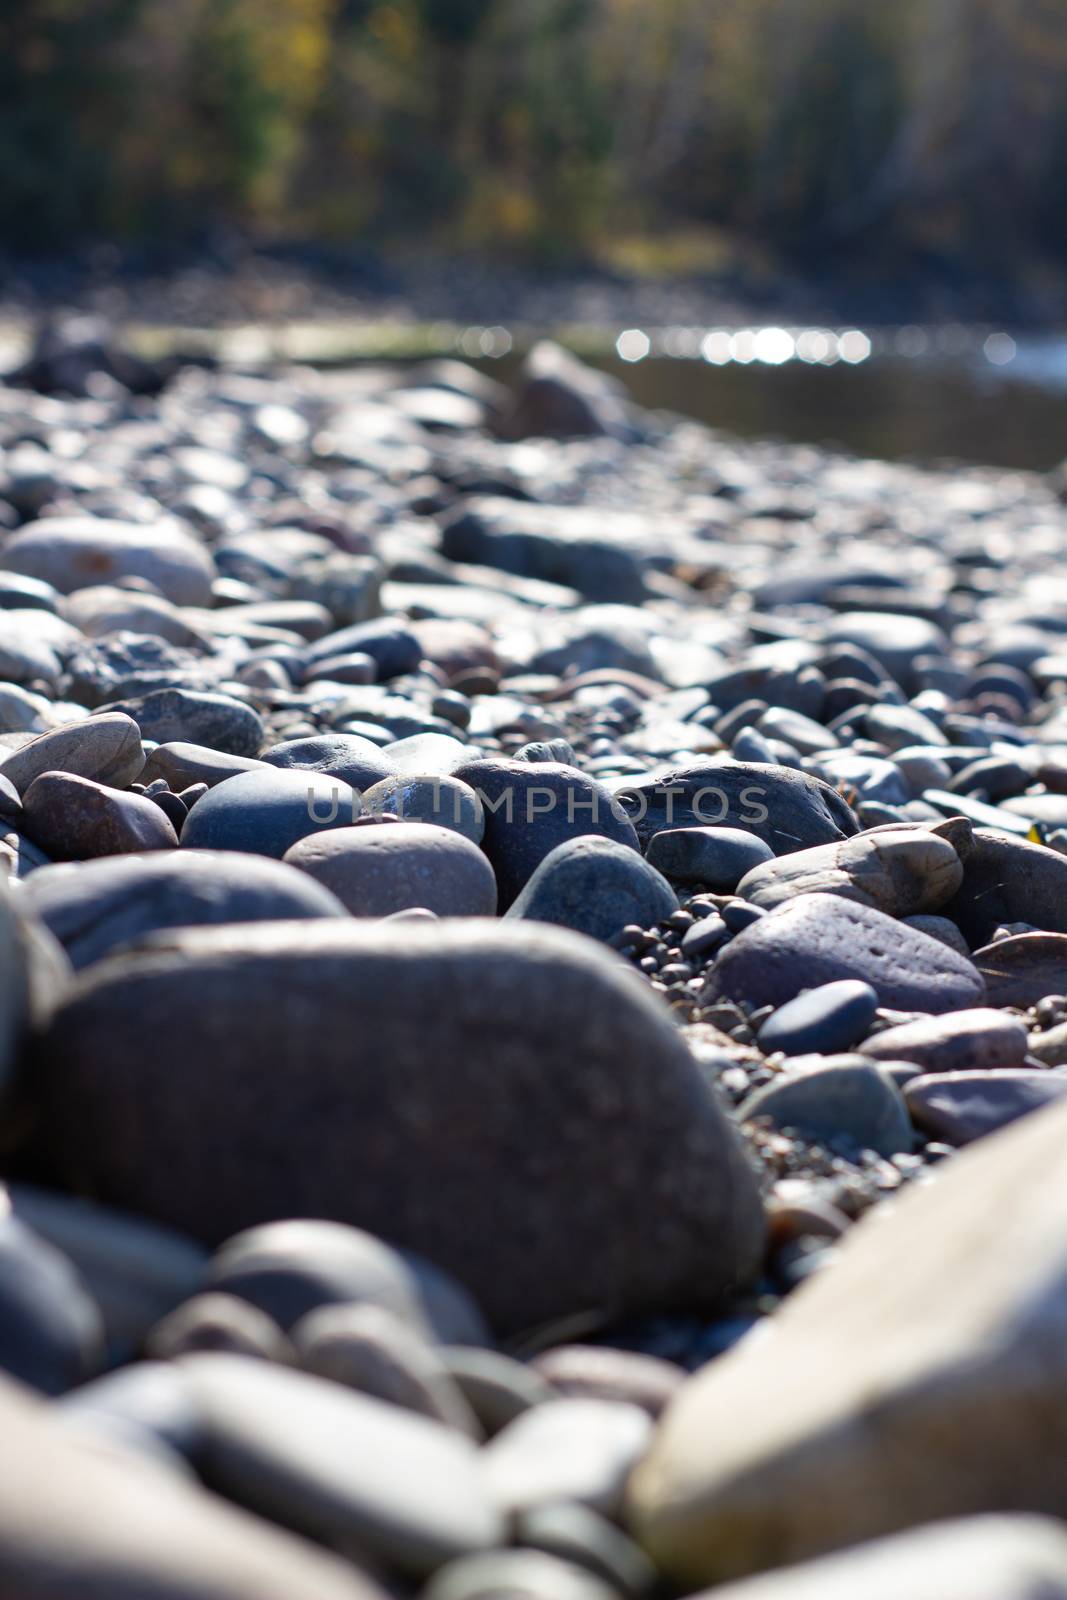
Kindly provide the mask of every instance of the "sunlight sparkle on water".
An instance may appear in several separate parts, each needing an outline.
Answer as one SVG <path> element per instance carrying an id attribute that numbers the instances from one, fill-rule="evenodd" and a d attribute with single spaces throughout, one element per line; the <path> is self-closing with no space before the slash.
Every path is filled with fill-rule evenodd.
<path id="1" fill-rule="evenodd" d="M 616 343 L 616 350 L 622 360 L 631 363 L 636 363 L 646 358 L 651 352 L 652 345 L 648 334 L 638 329 L 628 329 L 620 334 Z"/>
<path id="2" fill-rule="evenodd" d="M 1017 350 L 1016 342 L 1012 336 L 1004 332 L 994 332 L 987 337 L 983 346 L 984 353 L 988 361 L 994 365 L 1001 366 L 1010 363 L 1015 357 Z"/>

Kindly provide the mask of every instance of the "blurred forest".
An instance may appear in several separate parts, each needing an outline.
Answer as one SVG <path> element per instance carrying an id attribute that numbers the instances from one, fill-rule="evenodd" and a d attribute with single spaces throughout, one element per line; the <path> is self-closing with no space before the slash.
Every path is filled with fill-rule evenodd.
<path id="1" fill-rule="evenodd" d="M 885 259 L 931 259 L 995 272 L 1067 255 L 1067 0 L 2 0 L 0 7 L 0 243 L 10 250 L 60 250 L 83 238 L 194 242 L 219 226 L 270 240 L 419 240 L 435 246 L 507 252 L 521 259 L 594 259 L 611 241 L 696 236 L 720 230 L 789 260 L 838 260 L 878 250 Z"/>

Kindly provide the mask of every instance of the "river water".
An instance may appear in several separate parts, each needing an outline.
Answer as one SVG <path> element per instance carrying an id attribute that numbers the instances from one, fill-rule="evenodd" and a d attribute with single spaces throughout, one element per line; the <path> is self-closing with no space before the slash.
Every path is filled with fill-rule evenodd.
<path id="1" fill-rule="evenodd" d="M 667 334 L 628 330 L 595 363 L 621 377 L 640 405 L 688 414 L 712 426 L 747 437 L 770 437 L 835 446 L 860 455 L 899 459 L 946 459 L 1044 471 L 1067 459 L 1067 335 L 1013 336 L 1002 331 L 912 328 L 870 333 L 772 329 L 733 331 L 670 330 Z M 484 365 L 503 377 L 517 359 L 513 353 Z"/>

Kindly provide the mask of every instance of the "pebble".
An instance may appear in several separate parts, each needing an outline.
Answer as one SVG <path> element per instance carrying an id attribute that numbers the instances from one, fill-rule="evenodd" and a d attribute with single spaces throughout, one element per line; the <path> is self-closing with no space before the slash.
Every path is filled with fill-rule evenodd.
<path id="1" fill-rule="evenodd" d="M 108 711 L 126 713 L 138 726 L 143 738 L 162 744 L 177 742 L 203 745 L 228 755 L 251 757 L 257 755 L 263 740 L 264 725 L 260 714 L 250 705 L 227 694 L 167 687 L 156 689 L 104 707 Z"/>
<path id="2" fill-rule="evenodd" d="M 708 974 L 700 998 L 705 1005 L 720 999 L 744 1000 L 753 1006 L 782 1005 L 804 990 L 847 978 L 867 983 L 876 991 L 881 1005 L 906 1011 L 917 1010 L 939 1014 L 978 1005 L 985 997 L 985 982 L 975 966 L 942 944 L 876 910 L 822 893 L 796 896 L 738 935 L 723 951 Z"/>
<path id="3" fill-rule="evenodd" d="M 573 1398 L 581 1397 L 622 1401 L 639 1406 L 655 1419 L 661 1414 L 682 1383 L 684 1374 L 675 1364 L 648 1355 L 593 1345 L 559 1345 L 534 1359 L 532 1365 L 559 1394 Z"/>
<path id="4" fill-rule="evenodd" d="M 259 1308 L 286 1331 L 323 1306 L 369 1304 L 383 1308 L 421 1334 L 426 1333 L 443 1342 L 463 1341 L 477 1347 L 490 1341 L 481 1313 L 461 1285 L 427 1261 L 396 1250 L 364 1230 L 339 1223 L 298 1219 L 264 1224 L 231 1237 L 213 1256 L 206 1270 L 206 1283 L 216 1291 L 231 1294 Z"/>
<path id="5" fill-rule="evenodd" d="M 569 1501 L 596 1510 L 610 1518 L 619 1515 L 628 1474 L 647 1448 L 653 1427 L 646 1409 L 625 1401 L 587 1398 L 560 1398 L 522 1413 L 485 1446 L 481 1457 L 487 1488 L 495 1503 L 510 1517 L 540 1506 Z"/>
<path id="6" fill-rule="evenodd" d="M 353 917 L 378 918 L 415 908 L 429 910 L 439 917 L 492 917 L 497 906 L 497 887 L 492 867 L 477 846 L 458 832 L 429 823 L 400 821 L 394 826 L 340 827 L 301 839 L 285 852 L 284 862 L 303 871 L 337 897 Z"/>
<path id="7" fill-rule="evenodd" d="M 197 1290 L 207 1253 L 189 1238 L 138 1217 L 85 1199 L 22 1182 L 11 1184 L 8 1195 L 14 1218 L 53 1248 L 74 1271 L 101 1315 L 109 1362 L 130 1361 L 153 1325 Z"/>
<path id="8" fill-rule="evenodd" d="M 994 943 L 974 952 L 973 959 L 985 982 L 988 999 L 994 1006 L 1026 1008 L 1039 1003 L 1048 995 L 1061 994 L 1067 989 L 1067 934 L 1028 931 L 997 939 Z"/>
<path id="9" fill-rule="evenodd" d="M 598 836 L 637 851 L 638 843 L 634 829 L 603 786 L 576 770 L 558 763 L 537 763 L 485 759 L 469 761 L 452 774 L 475 790 L 483 804 L 485 819 L 483 847 L 496 875 L 502 912 L 512 904 L 544 859 L 560 844 L 579 837 Z"/>
<path id="10" fill-rule="evenodd" d="M 666 829 L 654 834 L 649 841 L 646 854 L 649 862 L 668 877 L 687 884 L 699 884 L 714 892 L 732 893 L 745 875 L 762 863 L 775 860 L 773 851 L 761 838 L 740 828 L 697 827 Z"/>
<path id="11" fill-rule="evenodd" d="M 899 1089 L 886 1074 L 860 1056 L 819 1056 L 788 1062 L 782 1075 L 746 1098 L 737 1111 L 741 1121 L 767 1118 L 777 1127 L 792 1128 L 821 1141 L 839 1141 L 889 1157 L 912 1151 L 913 1139 L 907 1108 Z"/>
<path id="12" fill-rule="evenodd" d="M 646 926 L 669 916 L 679 907 L 676 892 L 657 869 L 627 845 L 593 835 L 563 841 L 545 856 L 506 913 L 507 918 L 555 924 L 610 943 L 626 926 Z"/>
<path id="13" fill-rule="evenodd" d="M 522 1548 L 540 1550 L 585 1569 L 621 1594 L 636 1597 L 652 1593 L 656 1586 L 656 1572 L 640 1548 L 617 1527 L 601 1515 L 580 1504 L 567 1502 L 554 1505 L 538 1506 L 518 1515 L 515 1528 L 516 1541 Z"/>
<path id="14" fill-rule="evenodd" d="M 143 1344 L 146 1358 L 170 1362 L 185 1354 L 200 1351 L 224 1352 L 287 1364 L 295 1361 L 295 1352 L 283 1333 L 268 1315 L 236 1296 L 215 1292 L 195 1295 L 166 1316 L 149 1331 Z"/>
<path id="15" fill-rule="evenodd" d="M 262 759 L 271 766 L 334 777 L 361 793 L 393 775 L 392 769 L 377 745 L 357 735 L 334 734 L 286 741 L 265 751 Z"/>
<path id="16" fill-rule="evenodd" d="M 439 1571 L 423 1591 L 426 1600 L 495 1600 L 504 1594 L 511 1600 L 617 1600 L 617 1591 L 576 1562 L 537 1550 L 518 1550 L 504 1549 L 455 1561 Z"/>
<path id="17" fill-rule="evenodd" d="M 785 768 L 735 762 L 719 762 L 669 770 L 656 777 L 627 784 L 619 792 L 619 801 L 632 820 L 644 847 L 660 831 L 697 826 L 722 826 L 751 833 L 779 855 L 821 844 L 834 843 L 857 832 L 858 825 L 852 810 L 835 790 L 819 780 Z"/>
<path id="18" fill-rule="evenodd" d="M 452 1428 L 313 1376 L 238 1355 L 199 1353 L 183 1357 L 180 1363 L 203 1419 L 204 1438 L 199 1467 L 209 1487 L 252 1511 L 310 1537 L 411 1578 L 426 1577 L 451 1559 L 503 1543 L 504 1528 L 473 1444 Z"/>
<path id="19" fill-rule="evenodd" d="M 861 1047 L 862 1053 L 876 1060 L 910 1062 L 927 1073 L 968 1072 L 1021 1067 L 1027 1052 L 1027 1029 L 1021 1020 L 990 1008 L 958 1011 L 947 1016 L 925 1018 L 886 1029 L 869 1038 Z"/>
<path id="20" fill-rule="evenodd" d="M 239 774 L 216 784 L 195 805 L 182 832 L 182 849 L 237 851 L 281 859 L 291 847 L 309 835 L 348 827 L 359 813 L 358 795 L 344 781 L 321 773 L 266 769 Z"/>
<path id="21" fill-rule="evenodd" d="M 9 1211 L 0 1218 L 0 1369 L 26 1386 L 51 1395 L 59 1394 L 91 1376 L 104 1359 L 104 1330 L 100 1311 L 73 1265 L 62 1253 Z"/>
<path id="22" fill-rule="evenodd" d="M 452 1345 L 442 1350 L 441 1355 L 447 1370 L 476 1416 L 486 1435 L 492 1438 L 523 1412 L 558 1397 L 555 1389 L 530 1366 L 494 1350 Z"/>
<path id="23" fill-rule="evenodd" d="M 1057 1076 L 1054 1072 L 997 1068 L 983 1071 L 960 1070 L 913 1078 L 903 1090 L 915 1126 L 929 1137 L 953 1145 L 965 1145 L 1067 1096 L 1067 1077 Z"/>
<path id="24" fill-rule="evenodd" d="M 146 579 L 164 598 L 182 606 L 202 606 L 210 604 L 214 564 L 207 550 L 175 522 L 154 525 L 129 523 L 88 516 L 51 517 L 24 526 L 4 541 L 0 564 L 8 571 L 44 581 L 63 594 L 125 578 Z"/>
<path id="25" fill-rule="evenodd" d="M 403 820 L 425 822 L 453 830 L 476 845 L 481 843 L 485 830 L 484 811 L 478 795 L 467 785 L 449 776 L 409 777 L 398 775 L 376 783 L 363 793 L 363 814 L 372 815 L 386 813 L 398 816 Z"/>
<path id="26" fill-rule="evenodd" d="M 45 772 L 33 780 L 23 798 L 25 832 L 52 861 L 79 861 L 128 853 L 171 850 L 177 846 L 179 840 L 172 824 L 160 808 L 141 795 L 108 787 L 88 779 L 60 772 Z"/>
<path id="27" fill-rule="evenodd" d="M 802 851 L 754 867 L 735 886 L 739 895 L 767 911 L 799 894 L 832 893 L 898 918 L 939 909 L 958 890 L 963 880 L 964 868 L 950 841 L 921 829 L 888 828 L 832 845 Z"/>
<path id="28" fill-rule="evenodd" d="M 436 1349 L 407 1322 L 382 1306 L 365 1303 L 321 1307 L 301 1320 L 292 1332 L 300 1365 L 307 1372 L 434 1419 L 480 1442 L 483 1434 L 479 1422 Z"/>
<path id="29" fill-rule="evenodd" d="M 232 1600 L 384 1600 L 384 1591 L 353 1564 L 229 1508 L 224 1501 L 126 1448 L 88 1448 L 85 1439 L 57 1425 L 57 1418 L 7 1384 L 0 1395 L 7 1463 L 0 1498 L 0 1546 L 4 1551 L 2 1571 L 12 1593 L 70 1600 L 87 1593 L 138 1595 L 139 1600 L 215 1600 L 222 1593 Z"/>
<path id="30" fill-rule="evenodd" d="M 758 1045 L 768 1055 L 779 1051 L 789 1057 L 814 1053 L 831 1054 L 849 1050 L 865 1038 L 874 1020 L 878 1005 L 878 993 L 870 984 L 855 979 L 843 979 L 818 986 L 775 1009 L 760 1027 L 757 1036 Z"/>

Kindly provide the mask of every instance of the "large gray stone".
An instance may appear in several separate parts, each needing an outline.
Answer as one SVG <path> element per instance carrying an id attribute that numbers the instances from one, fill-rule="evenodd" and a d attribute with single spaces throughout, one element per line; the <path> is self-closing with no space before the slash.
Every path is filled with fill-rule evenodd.
<path id="1" fill-rule="evenodd" d="M 1067 1445 L 1067 1416 L 1061 1403 L 1067 1369 L 1063 1332 L 1067 1274 L 1067 1190 L 1055 1180 L 1067 1135 L 1067 1104 L 1037 1112 L 959 1155 L 937 1178 L 860 1221 L 840 1244 L 834 1268 L 810 1278 L 775 1315 L 764 1338 L 743 1342 L 684 1386 L 631 1486 L 631 1516 L 645 1543 L 670 1574 L 688 1589 L 829 1551 L 938 1519 L 1006 1509 L 1065 1515 L 1067 1486 L 1060 1468 Z"/>
<path id="2" fill-rule="evenodd" d="M 963 885 L 942 912 L 960 926 L 972 949 L 986 944 L 1000 925 L 1023 921 L 1050 932 L 1067 933 L 1067 857 L 1043 846 L 976 827 L 973 848 L 966 857 Z"/>
<path id="3" fill-rule="evenodd" d="M 514 1329 L 589 1307 L 620 1311 L 708 1302 L 753 1271 L 762 1247 L 761 1209 L 747 1161 L 666 1015 L 632 972 L 579 936 L 553 929 L 477 922 L 364 925 L 328 921 L 180 931 L 85 971 L 42 1040 L 36 1081 L 41 1149 L 67 1181 L 213 1242 L 256 1222 L 287 1216 L 330 1217 L 367 1228 L 454 1271 L 500 1329 Z"/>

